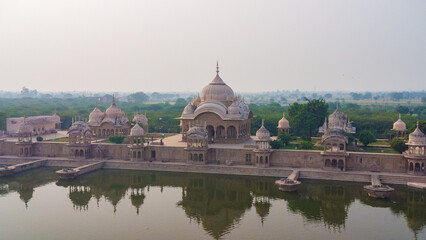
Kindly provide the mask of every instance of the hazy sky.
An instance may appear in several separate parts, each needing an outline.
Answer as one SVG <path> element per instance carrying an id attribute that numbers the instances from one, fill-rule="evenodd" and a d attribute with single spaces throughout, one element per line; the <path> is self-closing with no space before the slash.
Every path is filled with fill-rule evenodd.
<path id="1" fill-rule="evenodd" d="M 426 81 L 426 0 L 420 0 L 364 0 L 307 1 L 263 0 L 254 1 L 244 0 L 191 0 L 137 0 L 133 1 L 93 0 L 0 0 L 0 90 L 19 90 L 24 86 L 41 91 L 198 91 L 215 77 L 216 60 L 219 60 L 221 78 L 237 92 L 277 90 L 318 90 L 371 91 L 424 90 Z"/>

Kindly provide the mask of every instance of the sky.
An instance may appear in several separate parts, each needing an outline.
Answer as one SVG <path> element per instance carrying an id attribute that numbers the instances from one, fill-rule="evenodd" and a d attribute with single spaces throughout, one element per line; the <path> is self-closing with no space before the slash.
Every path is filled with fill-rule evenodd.
<path id="1" fill-rule="evenodd" d="M 0 91 L 19 91 L 23 86 L 40 91 L 63 91 L 160 92 L 199 91 L 216 76 L 216 60 L 220 63 L 220 76 L 236 92 L 253 92 L 283 90 L 322 91 L 425 91 L 426 75 L 426 0 L 295 0 L 291 1 L 281 0 L 134 0 L 0 0 Z"/>

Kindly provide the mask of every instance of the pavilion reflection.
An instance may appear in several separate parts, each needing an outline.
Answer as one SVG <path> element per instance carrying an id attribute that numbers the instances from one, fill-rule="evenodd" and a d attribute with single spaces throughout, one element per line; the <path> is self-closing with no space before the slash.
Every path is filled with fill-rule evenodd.
<path id="1" fill-rule="evenodd" d="M 36 170 L 24 172 L 10 176 L 0 178 L 0 196 L 15 192 L 19 194 L 20 199 L 24 202 L 26 208 L 28 208 L 29 203 L 33 196 L 33 194 L 36 188 L 53 182 L 58 179 L 55 173 L 52 169 L 46 168 L 41 168 Z"/>
<path id="2" fill-rule="evenodd" d="M 187 217 L 201 225 L 206 233 L 216 239 L 220 239 L 236 227 L 243 218 L 245 213 L 253 208 L 259 218 L 259 224 L 267 223 L 272 205 L 284 204 L 290 212 L 301 215 L 307 223 L 323 223 L 325 227 L 339 231 L 345 228 L 345 224 L 348 217 L 348 209 L 357 199 L 362 204 L 374 207 L 387 208 L 395 215 L 404 215 L 407 220 L 407 225 L 415 234 L 426 227 L 426 192 L 397 185 L 394 193 L 389 201 L 370 198 L 362 189 L 363 184 L 308 180 L 304 182 L 297 192 L 291 193 L 278 191 L 272 178 L 227 176 L 219 175 L 157 172 L 137 171 L 103 170 L 81 176 L 74 180 L 68 181 L 58 180 L 52 169 L 43 168 L 0 179 L 0 196 L 16 191 L 27 206 L 37 187 L 56 181 L 56 185 L 68 188 L 68 197 L 76 210 L 89 211 L 89 202 L 104 199 L 112 205 L 115 213 L 118 209 L 118 204 L 123 201 L 131 204 L 135 208 L 135 212 L 139 214 L 151 187 L 162 189 L 167 187 L 180 188 L 182 192 L 181 200 L 176 203 L 177 207 L 182 209 Z"/>

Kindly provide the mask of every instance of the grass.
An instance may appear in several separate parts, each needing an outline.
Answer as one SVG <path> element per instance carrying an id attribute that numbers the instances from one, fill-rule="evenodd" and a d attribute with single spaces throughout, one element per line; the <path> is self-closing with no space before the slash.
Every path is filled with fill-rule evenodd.
<path id="1" fill-rule="evenodd" d="M 67 142 L 70 140 L 67 138 L 62 138 L 54 140 L 54 142 Z"/>
<path id="2" fill-rule="evenodd" d="M 374 143 L 370 143 L 369 145 L 376 146 L 390 146 L 389 142 L 372 142 Z"/>

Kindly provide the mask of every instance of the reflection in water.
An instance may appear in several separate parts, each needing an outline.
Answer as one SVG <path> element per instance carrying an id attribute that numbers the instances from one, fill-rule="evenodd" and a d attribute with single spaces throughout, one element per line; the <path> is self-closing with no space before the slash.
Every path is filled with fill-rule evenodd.
<path id="1" fill-rule="evenodd" d="M 69 197 L 75 209 L 81 211 L 88 211 L 89 203 L 93 197 L 98 203 L 102 197 L 112 204 L 116 213 L 119 201 L 130 201 L 138 215 L 151 186 L 162 189 L 166 187 L 181 188 L 181 200 L 176 203 L 177 208 L 182 208 L 188 218 L 202 225 L 203 229 L 215 239 L 222 238 L 239 224 L 246 213 L 253 207 L 262 225 L 268 218 L 273 204 L 285 204 L 290 212 L 301 215 L 309 223 L 322 222 L 326 227 L 340 232 L 345 230 L 345 224 L 348 218 L 348 209 L 357 198 L 361 204 L 373 207 L 389 209 L 395 215 L 404 215 L 407 220 L 407 225 L 415 234 L 423 229 L 426 225 L 426 193 L 416 190 L 401 186 L 397 186 L 390 200 L 372 199 L 362 189 L 363 184 L 307 180 L 302 184 L 297 193 L 280 192 L 275 186 L 272 178 L 230 176 L 136 171 L 103 170 L 81 176 L 77 179 L 69 181 L 58 180 L 52 169 L 44 168 L 38 170 L 30 171 L 6 178 L 0 179 L 0 196 L 6 195 L 12 192 L 17 192 L 26 206 L 32 197 L 34 189 L 45 184 L 57 181 L 57 186 L 69 188 Z"/>

